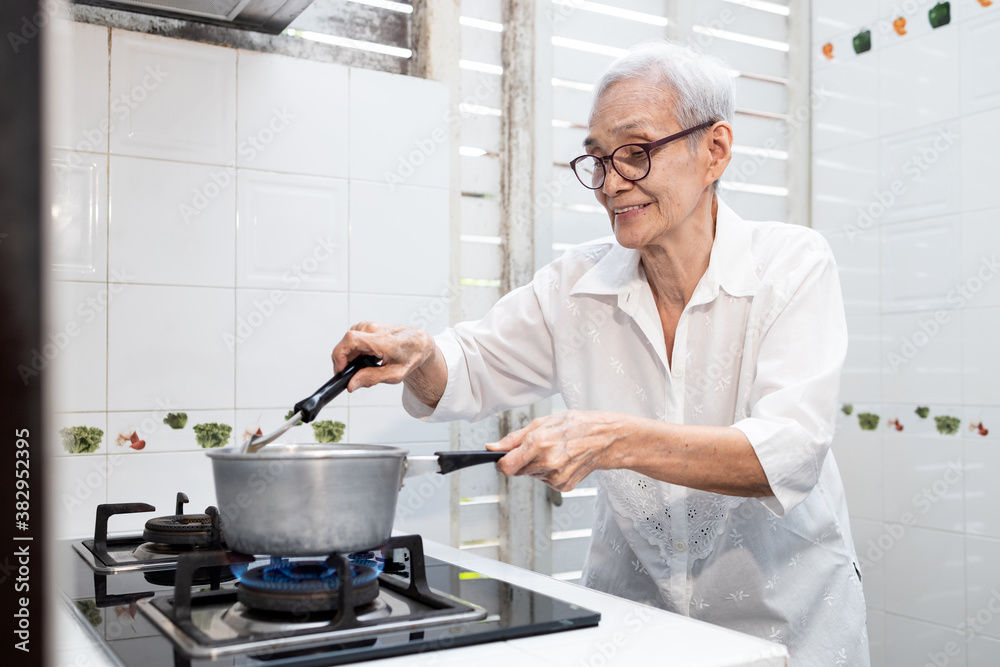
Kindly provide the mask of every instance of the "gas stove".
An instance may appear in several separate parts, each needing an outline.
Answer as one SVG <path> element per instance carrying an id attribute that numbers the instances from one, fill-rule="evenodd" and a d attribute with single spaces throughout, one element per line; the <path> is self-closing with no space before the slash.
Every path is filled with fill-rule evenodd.
<path id="1" fill-rule="evenodd" d="M 241 554 L 225 548 L 217 510 L 211 507 L 201 514 L 184 514 L 185 495 L 178 494 L 175 514 L 148 520 L 142 535 L 108 537 L 108 520 L 116 514 L 155 511 L 151 505 L 140 503 L 101 505 L 97 510 L 94 539 L 73 542 L 74 588 L 66 593 L 75 607 L 104 639 L 107 647 L 125 666 L 290 665 L 334 665 L 596 626 L 601 618 L 598 613 L 425 556 L 420 536 L 395 536 L 379 548 L 352 554 L 331 554 L 325 558 L 294 558 Z"/>

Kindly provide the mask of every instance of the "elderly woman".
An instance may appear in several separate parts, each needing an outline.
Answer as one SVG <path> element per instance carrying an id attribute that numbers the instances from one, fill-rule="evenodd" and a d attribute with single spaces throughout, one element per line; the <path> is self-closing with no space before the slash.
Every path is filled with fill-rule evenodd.
<path id="1" fill-rule="evenodd" d="M 337 369 L 359 354 L 377 355 L 384 365 L 358 372 L 349 388 L 403 382 L 405 409 L 424 420 L 473 420 L 559 392 L 570 410 L 536 420 L 490 447 L 508 452 L 497 465 L 505 475 L 533 475 L 559 490 L 569 490 L 593 472 L 599 484 L 593 535 L 582 579 L 587 586 L 786 644 L 796 665 L 868 665 L 864 605 L 841 479 L 830 448 L 847 334 L 838 277 L 831 251 L 821 235 L 801 225 L 744 221 L 715 195 L 716 184 L 731 159 L 734 92 L 731 74 L 721 63 L 670 43 L 639 46 L 612 65 L 597 85 L 583 155 L 572 161 L 574 172 L 607 211 L 614 237 L 578 246 L 538 272 L 531 283 L 504 296 L 481 321 L 459 325 L 434 339 L 418 329 L 358 323 L 333 349 Z"/>

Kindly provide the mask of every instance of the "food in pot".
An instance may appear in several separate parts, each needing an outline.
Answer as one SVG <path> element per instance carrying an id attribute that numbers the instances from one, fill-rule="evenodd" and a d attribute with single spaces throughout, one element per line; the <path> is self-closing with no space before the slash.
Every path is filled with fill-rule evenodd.
<path id="1" fill-rule="evenodd" d="M 226 424 L 218 423 L 205 423 L 196 425 L 193 428 L 197 444 L 201 447 L 206 449 L 222 447 L 228 443 L 232 431 L 232 427 Z"/>
<path id="2" fill-rule="evenodd" d="M 102 429 L 96 427 L 80 426 L 61 428 L 59 432 L 62 439 L 62 444 L 66 451 L 73 454 L 82 453 L 91 453 L 97 450 L 101 443 L 104 433 Z"/>

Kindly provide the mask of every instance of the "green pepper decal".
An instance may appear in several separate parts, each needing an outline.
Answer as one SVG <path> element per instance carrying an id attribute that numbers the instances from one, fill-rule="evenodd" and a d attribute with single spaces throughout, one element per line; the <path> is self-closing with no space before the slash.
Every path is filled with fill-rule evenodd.
<path id="1" fill-rule="evenodd" d="M 856 54 L 860 54 L 869 51 L 871 48 L 871 34 L 870 30 L 863 30 L 853 37 L 853 48 Z"/>
<path id="2" fill-rule="evenodd" d="M 935 29 L 950 23 L 950 2 L 939 3 L 929 10 L 928 15 L 929 21 L 933 29 Z"/>

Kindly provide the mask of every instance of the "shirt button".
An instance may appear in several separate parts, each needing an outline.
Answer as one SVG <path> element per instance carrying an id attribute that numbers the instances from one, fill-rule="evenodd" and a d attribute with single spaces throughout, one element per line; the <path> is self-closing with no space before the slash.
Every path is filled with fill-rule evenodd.
<path id="1" fill-rule="evenodd" d="M 680 540 L 674 541 L 674 547 L 676 551 L 681 552 L 685 552 L 687 547 L 686 543 Z"/>
<path id="2" fill-rule="evenodd" d="M 671 371 L 671 375 L 675 378 L 682 378 L 684 374 L 683 368 L 679 367 L 676 367 Z"/>

